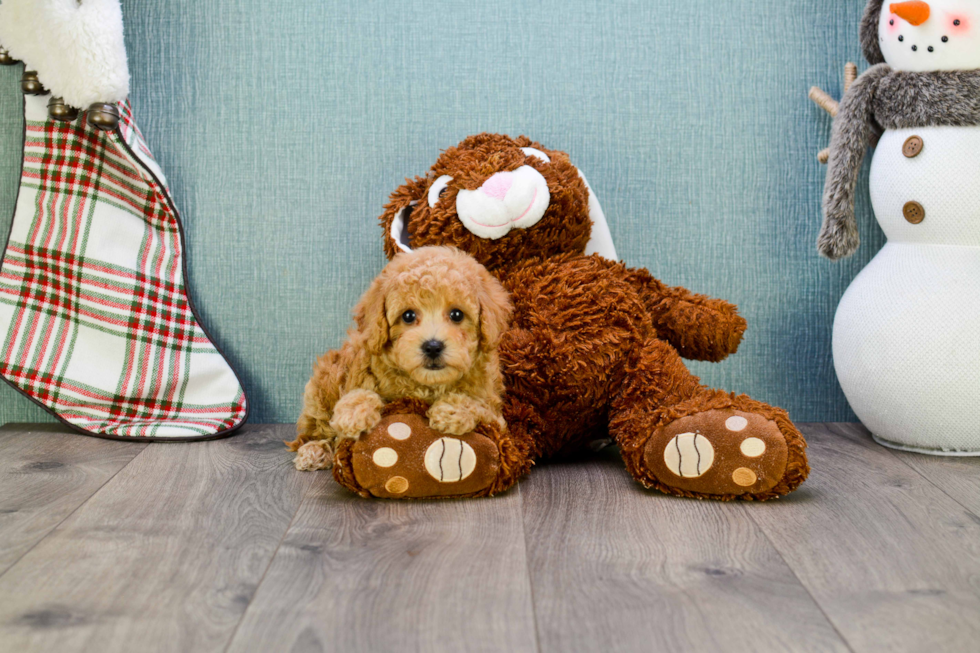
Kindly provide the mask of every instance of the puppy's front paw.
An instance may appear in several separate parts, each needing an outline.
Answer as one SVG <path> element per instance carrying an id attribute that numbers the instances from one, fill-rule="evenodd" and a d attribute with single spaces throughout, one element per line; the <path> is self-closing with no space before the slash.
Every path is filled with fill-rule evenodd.
<path id="1" fill-rule="evenodd" d="M 329 445 L 325 440 L 307 442 L 297 450 L 294 460 L 294 465 L 297 470 L 302 471 L 313 471 L 317 470 L 330 469 L 333 464 L 333 454 Z"/>
<path id="2" fill-rule="evenodd" d="M 329 426 L 341 437 L 352 439 L 356 439 L 363 433 L 371 429 L 381 421 L 381 411 L 384 405 L 379 395 L 371 390 L 354 390 L 341 397 L 335 406 Z"/>
<path id="3" fill-rule="evenodd" d="M 427 412 L 430 426 L 436 430 L 449 435 L 462 435 L 473 431 L 479 423 L 478 416 L 467 405 L 453 402 L 437 401 Z"/>

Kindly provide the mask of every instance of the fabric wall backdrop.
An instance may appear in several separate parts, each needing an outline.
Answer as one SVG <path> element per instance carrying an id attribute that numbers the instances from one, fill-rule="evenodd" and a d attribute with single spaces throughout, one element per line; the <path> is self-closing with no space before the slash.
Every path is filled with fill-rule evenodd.
<path id="1" fill-rule="evenodd" d="M 830 342 L 834 309 L 847 284 L 883 243 L 862 186 L 858 210 L 864 243 L 856 258 L 834 265 L 815 254 L 824 169 L 815 154 L 828 144 L 830 119 L 805 98 L 811 83 L 839 96 L 844 61 L 861 61 L 857 35 L 863 0 L 765 0 L 722 4 L 714 0 L 513 0 L 509 2 L 244 0 L 123 1 L 136 118 L 170 181 L 187 230 L 191 288 L 203 320 L 241 374 L 251 398 L 253 422 L 291 422 L 316 355 L 341 343 L 355 301 L 384 263 L 377 217 L 388 195 L 404 177 L 424 172 L 440 150 L 477 131 L 523 134 L 570 153 L 603 203 L 620 256 L 664 280 L 736 302 L 750 325 L 740 353 L 722 364 L 693 364 L 706 382 L 786 407 L 798 421 L 854 420 L 833 373 Z M 22 112 L 18 68 L 0 68 L 0 231 L 7 234 L 19 175 Z M 5 385 L 0 388 L 0 422 L 46 420 L 42 411 Z"/>

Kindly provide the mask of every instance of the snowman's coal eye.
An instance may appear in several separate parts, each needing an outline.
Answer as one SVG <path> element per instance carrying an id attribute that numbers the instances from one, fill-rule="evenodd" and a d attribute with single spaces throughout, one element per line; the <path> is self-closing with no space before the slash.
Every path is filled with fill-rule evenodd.
<path id="1" fill-rule="evenodd" d="M 958 19 L 957 19 L 953 21 L 953 25 L 955 26 L 959 26 L 961 23 L 962 22 Z"/>
<path id="2" fill-rule="evenodd" d="M 895 23 L 894 19 L 891 19 L 888 24 L 893 26 Z"/>
<path id="3" fill-rule="evenodd" d="M 430 187 L 428 193 L 428 203 L 430 207 L 435 207 L 441 196 L 448 188 L 448 184 L 453 178 L 448 175 L 441 175 Z"/>
<path id="4" fill-rule="evenodd" d="M 533 156 L 538 158 L 546 163 L 550 163 L 551 161 L 550 157 L 546 154 L 538 149 L 529 147 L 524 147 L 526 148 L 521 148 L 522 152 L 527 156 Z"/>

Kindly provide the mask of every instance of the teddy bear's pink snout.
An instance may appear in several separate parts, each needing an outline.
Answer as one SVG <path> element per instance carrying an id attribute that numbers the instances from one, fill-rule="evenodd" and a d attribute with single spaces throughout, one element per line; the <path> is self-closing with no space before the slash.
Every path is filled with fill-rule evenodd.
<path id="1" fill-rule="evenodd" d="M 480 189 L 486 196 L 499 200 L 503 200 L 514 182 L 514 174 L 511 172 L 499 172 L 494 174 L 484 182 Z"/>

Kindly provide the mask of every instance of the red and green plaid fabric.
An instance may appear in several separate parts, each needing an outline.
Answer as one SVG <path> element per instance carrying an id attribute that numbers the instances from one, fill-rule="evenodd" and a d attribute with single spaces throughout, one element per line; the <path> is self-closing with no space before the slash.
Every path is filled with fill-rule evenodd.
<path id="1" fill-rule="evenodd" d="M 162 175 L 133 120 L 129 102 L 119 104 L 121 119 L 117 133 L 105 133 L 80 121 L 60 124 L 47 118 L 46 97 L 26 96 L 24 155 L 21 182 L 14 219 L 0 271 L 0 375 L 73 427 L 98 435 L 186 439 L 211 437 L 239 426 L 246 419 L 246 398 L 236 375 L 199 324 L 189 302 L 184 276 L 184 246 L 179 222 Z"/>

